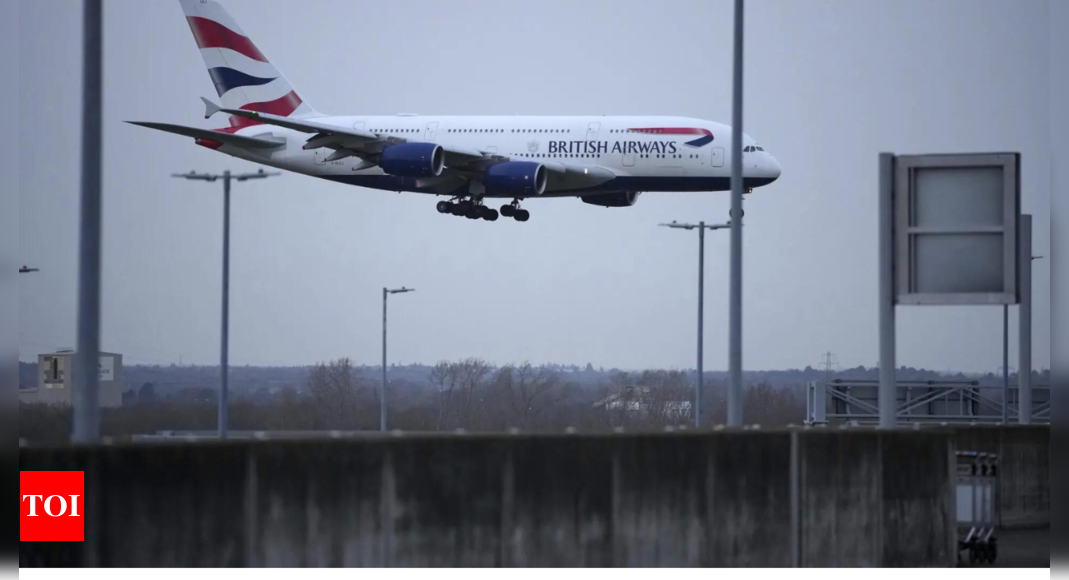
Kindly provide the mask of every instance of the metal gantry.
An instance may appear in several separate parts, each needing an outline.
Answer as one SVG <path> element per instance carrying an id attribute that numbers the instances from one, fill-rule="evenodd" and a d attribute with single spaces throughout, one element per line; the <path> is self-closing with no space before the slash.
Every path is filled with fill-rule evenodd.
<path id="1" fill-rule="evenodd" d="M 279 173 L 269 173 L 262 170 L 253 173 L 233 174 L 228 170 L 220 174 L 197 173 L 193 171 L 183 174 L 173 174 L 172 177 L 208 182 L 223 181 L 224 188 L 223 215 L 223 251 L 220 364 L 221 381 L 218 412 L 218 431 L 220 439 L 226 439 L 228 430 L 228 391 L 229 363 L 228 359 L 229 319 L 230 207 L 231 180 L 242 182 L 252 179 L 260 179 L 279 175 Z"/>
<path id="2" fill-rule="evenodd" d="M 1028 389 L 1012 388 L 1004 403 L 1000 396 L 1003 386 L 983 386 L 977 381 L 948 381 L 900 381 L 896 386 L 893 408 L 896 426 L 906 423 L 970 423 L 993 424 L 1002 423 L 1005 416 L 1021 424 L 1050 422 L 1050 385 L 1035 385 Z M 881 417 L 880 389 L 878 381 L 837 379 L 829 382 L 815 381 L 807 384 L 807 424 L 819 425 L 834 421 L 869 424 L 878 422 Z M 1027 392 L 1034 393 L 1034 399 L 1025 402 Z M 1028 418 L 1023 421 L 1017 418 L 1023 415 Z"/>
<path id="3" fill-rule="evenodd" d="M 724 224 L 712 224 L 708 225 L 703 221 L 696 224 L 681 224 L 674 221 L 670 224 L 659 224 L 659 226 L 690 231 L 696 228 L 699 232 L 698 299 L 698 313 L 697 372 L 697 383 L 695 388 L 694 419 L 696 428 L 700 428 L 702 415 L 701 402 L 704 391 L 703 386 L 704 374 L 703 370 L 704 306 L 704 250 L 705 230 L 718 230 L 731 228 L 731 222 Z"/>
<path id="4" fill-rule="evenodd" d="M 382 383 L 380 397 L 380 431 L 384 433 L 387 429 L 387 299 L 390 294 L 395 294 L 413 292 L 416 290 L 403 287 L 399 289 L 390 289 L 383 287 L 383 337 L 382 360 Z"/>

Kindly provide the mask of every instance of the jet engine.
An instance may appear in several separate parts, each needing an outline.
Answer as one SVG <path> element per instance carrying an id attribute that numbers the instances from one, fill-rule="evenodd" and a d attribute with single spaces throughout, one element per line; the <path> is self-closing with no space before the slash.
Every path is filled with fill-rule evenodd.
<path id="1" fill-rule="evenodd" d="M 483 181 L 488 193 L 496 195 L 505 195 L 519 197 L 533 196 L 540 195 L 545 191 L 547 183 L 547 171 L 545 167 L 537 162 L 519 161 L 513 161 L 492 165 L 485 170 Z"/>
<path id="2" fill-rule="evenodd" d="M 404 143 L 390 146 L 383 150 L 379 164 L 383 171 L 389 174 L 407 177 L 427 177 L 440 175 L 444 168 L 444 151 L 441 146 L 433 143 L 420 143 Z"/>

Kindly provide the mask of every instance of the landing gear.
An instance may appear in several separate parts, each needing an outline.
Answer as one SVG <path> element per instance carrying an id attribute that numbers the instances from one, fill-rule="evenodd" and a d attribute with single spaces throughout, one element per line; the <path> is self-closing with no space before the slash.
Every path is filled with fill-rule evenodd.
<path id="1" fill-rule="evenodd" d="M 499 216 L 498 211 L 483 205 L 481 199 L 474 200 L 442 201 L 437 203 L 436 208 L 439 213 L 444 214 L 449 214 L 474 220 L 496 221 Z"/>
<path id="2" fill-rule="evenodd" d="M 511 217 L 519 222 L 527 222 L 530 218 L 530 213 L 526 210 L 521 209 L 519 206 L 519 200 L 514 200 L 511 204 L 503 205 L 500 210 L 500 214 L 505 217 Z"/>

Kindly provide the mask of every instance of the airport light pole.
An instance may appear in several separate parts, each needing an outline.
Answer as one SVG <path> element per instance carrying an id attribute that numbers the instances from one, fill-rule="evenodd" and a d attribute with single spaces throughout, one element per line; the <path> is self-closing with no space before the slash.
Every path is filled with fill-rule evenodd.
<path id="1" fill-rule="evenodd" d="M 744 0 L 736 0 L 734 10 L 733 87 L 733 108 L 731 154 L 732 159 L 731 198 L 731 214 L 732 218 L 731 237 L 729 318 L 729 381 L 727 419 L 729 427 L 741 427 L 743 422 L 742 391 L 743 370 L 742 314 L 743 238 L 742 234 L 743 218 L 742 200 L 743 192 L 742 153 L 743 119 L 743 14 Z"/>
<path id="2" fill-rule="evenodd" d="M 383 287 L 383 332 L 382 365 L 382 384 L 380 396 L 380 432 L 386 432 L 387 428 L 387 299 L 390 294 L 395 294 L 413 292 L 416 290 L 403 287 L 399 289 L 388 289 Z"/>
<path id="3" fill-rule="evenodd" d="M 77 344 L 73 372 L 73 422 L 72 439 L 74 443 L 91 444 L 97 441 L 100 433 L 99 412 L 99 378 L 101 266 L 102 178 L 102 53 L 103 37 L 101 0 L 85 0 L 83 7 L 83 62 L 80 203 L 79 260 L 77 306 Z"/>
<path id="4" fill-rule="evenodd" d="M 696 224 L 680 224 L 674 221 L 669 224 L 658 224 L 661 226 L 676 229 L 683 229 L 688 231 L 698 229 L 699 233 L 698 315 L 697 367 L 698 377 L 694 396 L 695 400 L 695 415 L 694 420 L 695 428 L 700 428 L 702 415 L 701 410 L 702 396 L 704 392 L 703 385 L 703 345 L 704 323 L 704 250 L 705 230 L 718 230 L 731 228 L 731 222 L 724 224 L 708 225 L 703 221 Z"/>
<path id="5" fill-rule="evenodd" d="M 1019 306 L 1019 314 L 1021 331 L 1019 339 L 1021 343 L 1022 361 L 1030 364 L 1019 364 L 1018 373 L 1018 419 L 1020 424 L 1027 424 L 1031 417 L 1031 394 L 1029 390 L 1031 386 L 1031 343 L 1031 262 L 1043 259 L 1043 256 L 1031 256 L 1031 246 L 1022 248 L 1021 262 L 1022 266 L 1020 291 L 1022 295 Z M 1003 376 L 1003 397 L 1002 424 L 1009 424 L 1010 383 L 1009 352 L 1009 305 L 1004 305 L 1003 320 L 1003 364 L 1001 368 Z M 1027 238 L 1031 238 L 1031 224 L 1029 220 Z M 1027 373 L 1028 377 L 1022 376 Z"/>
<path id="6" fill-rule="evenodd" d="M 279 175 L 279 173 L 268 173 L 261 169 L 255 173 L 233 174 L 228 170 L 220 174 L 204 174 L 193 172 L 182 174 L 173 174 L 172 177 L 211 182 L 222 180 L 224 187 L 223 250 L 222 286 L 220 368 L 221 382 L 218 409 L 218 434 L 220 439 L 226 439 L 228 434 L 228 382 L 229 368 L 228 359 L 229 327 L 229 308 L 230 200 L 231 180 L 242 182 L 252 179 L 260 179 Z"/>
<path id="7" fill-rule="evenodd" d="M 1002 368 L 1003 380 L 1003 398 L 1002 421 L 1004 425 L 1008 423 L 1010 391 L 1009 382 L 1009 305 L 1004 305 L 1003 314 L 1003 364 Z"/>
<path id="8" fill-rule="evenodd" d="M 1020 288 L 1021 296 L 1019 311 L 1019 350 L 1018 373 L 1018 424 L 1025 425 L 1032 424 L 1032 384 L 1031 380 L 1032 360 L 1032 263 L 1044 259 L 1043 256 L 1032 256 L 1032 216 L 1022 216 L 1021 231 L 1022 248 L 1020 248 L 1021 280 Z"/>

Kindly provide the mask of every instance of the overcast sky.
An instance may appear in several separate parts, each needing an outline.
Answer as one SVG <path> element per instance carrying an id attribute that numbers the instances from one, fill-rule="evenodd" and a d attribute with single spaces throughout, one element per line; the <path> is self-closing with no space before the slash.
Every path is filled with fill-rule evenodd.
<path id="1" fill-rule="evenodd" d="M 596 208 L 572 199 L 530 200 L 531 222 L 477 222 L 438 215 L 432 197 L 361 189 L 291 174 L 235 187 L 233 200 L 231 361 L 235 364 L 302 365 L 345 355 L 371 365 L 381 358 L 381 287 L 406 285 L 419 291 L 391 299 L 391 362 L 426 362 L 476 355 L 496 363 L 527 360 L 626 368 L 694 368 L 697 234 L 657 228 L 660 221 L 726 221 L 730 201 L 727 193 L 646 194 L 631 208 Z M 1050 3 L 1038 0 L 762 0 L 747 3 L 745 131 L 770 150 L 783 165 L 783 178 L 747 197 L 745 238 L 745 367 L 752 370 L 816 365 L 824 351 L 834 352 L 843 367 L 877 364 L 876 267 L 877 153 L 1021 151 L 1024 211 L 1034 215 L 1036 253 L 1050 255 Z M 665 114 L 731 122 L 731 3 L 727 1 L 477 1 L 223 0 L 226 8 L 307 101 L 323 112 L 342 114 Z M 124 124 L 122 120 L 152 120 L 210 127 L 198 97 L 216 95 L 177 1 L 105 1 L 104 238 L 103 346 L 134 363 L 217 363 L 220 301 L 221 185 L 172 180 L 171 171 L 254 171 L 258 166 L 195 146 L 191 140 Z M 19 34 L 3 35 L 5 54 L 18 54 L 18 146 L 5 140 L 4 170 L 17 165 L 18 254 L 4 259 L 34 265 L 43 272 L 19 278 L 19 358 L 75 343 L 81 2 L 19 2 Z M 1001 365 L 1001 308 L 900 308 L 899 363 L 910 366 L 987 372 Z M 727 367 L 728 234 L 719 231 L 706 237 L 706 369 Z M 1050 267 L 1046 260 L 1035 265 L 1035 366 L 1050 366 Z M 7 219 L 3 246 L 14 244 Z M 4 114 L 5 135 L 16 122 Z"/>

